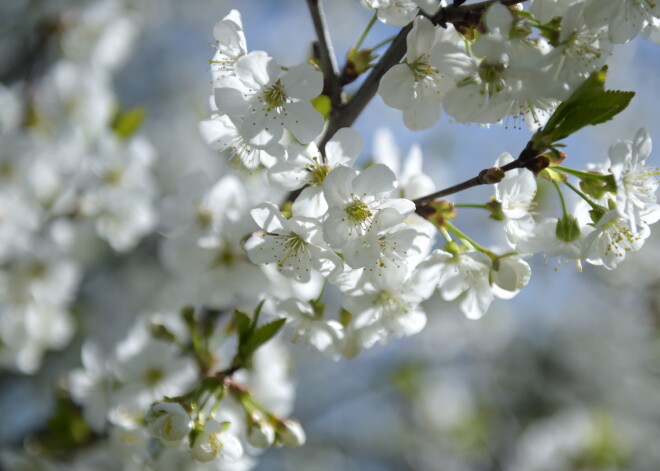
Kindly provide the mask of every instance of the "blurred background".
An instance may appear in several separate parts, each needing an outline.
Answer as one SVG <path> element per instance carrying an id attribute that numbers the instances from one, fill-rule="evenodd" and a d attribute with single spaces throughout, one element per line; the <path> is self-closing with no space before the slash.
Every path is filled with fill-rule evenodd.
<path id="1" fill-rule="evenodd" d="M 513 301 L 495 301 L 483 320 L 466 320 L 457 307 L 436 297 L 427 302 L 428 325 L 420 335 L 372 348 L 352 360 L 331 361 L 303 344 L 292 345 L 292 374 L 296 388 L 295 415 L 307 431 L 308 444 L 300 450 L 269 449 L 261 458 L 258 470 L 384 470 L 505 470 L 509 471 L 614 470 L 660 470 L 660 245 L 660 238 L 652 236 L 640 252 L 629 255 L 616 272 L 586 265 L 584 270 L 536 257 L 530 260 L 533 275 L 529 284 Z M 249 50 L 266 50 L 281 64 L 292 65 L 308 59 L 314 33 L 304 0 L 186 0 L 144 0 L 133 4 L 137 37 L 125 59 L 114 71 L 114 88 L 120 108 L 145 107 L 144 132 L 157 151 L 155 170 L 159 196 L 174 193 L 177 175 L 197 167 L 219 177 L 224 166 L 198 137 L 197 123 L 208 116 L 213 25 L 233 8 L 241 10 Z M 416 142 L 422 146 L 425 168 L 440 188 L 474 176 L 505 151 L 517 156 L 531 133 L 514 121 L 491 127 L 456 124 L 446 115 L 430 130 L 414 133 L 403 126 L 400 112 L 385 106 L 377 95 L 354 126 L 365 138 L 364 162 L 369 161 L 375 129 L 390 128 L 403 156 Z M 631 139 L 638 128 L 645 126 L 653 140 L 660 143 L 659 104 L 660 49 L 651 41 L 640 39 L 616 48 L 610 62 L 608 88 L 636 91 L 632 104 L 611 122 L 583 130 L 566 141 L 567 166 L 580 169 L 587 162 L 605 162 L 609 146 L 619 139 Z M 93 1 L 73 0 L 3 0 L 0 4 L 0 79 L 7 87 L 38 80 L 62 51 L 51 28 L 56 18 L 68 18 Z M 88 270 L 78 289 L 91 313 L 84 323 L 88 334 L 109 343 L 121 338 L 136 313 L 143 310 L 158 287 L 157 263 L 146 249 L 136 255 L 114 258 L 110 268 Z M 62 351 L 47 353 L 37 373 L 28 376 L 4 370 L 0 378 L 0 445 L 19 445 L 24 436 L 42 427 L 53 405 L 52 389 L 60 374 L 78 364 L 81 339 L 76 337 Z M 354 44 L 372 15 L 355 0 L 325 1 L 330 29 L 340 64 L 348 48 Z M 499 224 L 465 210 L 460 213 L 455 223 L 484 245 L 503 242 Z M 399 29 L 376 23 L 363 45 L 370 46 L 396 33 Z M 490 195 L 490 188 L 477 188 L 455 196 L 462 203 L 485 203 Z M 539 211 L 554 214 L 555 196 L 541 187 Z"/>

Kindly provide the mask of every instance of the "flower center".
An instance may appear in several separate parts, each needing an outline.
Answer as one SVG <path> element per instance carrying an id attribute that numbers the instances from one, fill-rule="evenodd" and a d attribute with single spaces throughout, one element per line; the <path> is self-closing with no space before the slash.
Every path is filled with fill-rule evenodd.
<path id="1" fill-rule="evenodd" d="M 368 207 L 368 205 L 359 199 L 355 198 L 349 206 L 345 208 L 345 211 L 349 220 L 353 223 L 359 224 L 364 222 L 373 215 L 372 214 Z"/>
<path id="2" fill-rule="evenodd" d="M 429 55 L 425 54 L 412 63 L 408 65 L 414 76 L 416 81 L 421 81 L 427 77 L 436 75 L 439 73 L 437 69 L 428 63 L 428 56 Z"/>
<path id="3" fill-rule="evenodd" d="M 285 92 L 284 87 L 280 80 L 278 80 L 271 86 L 265 89 L 263 97 L 268 108 L 271 109 L 279 108 L 285 104 L 288 98 Z"/>
<path id="4" fill-rule="evenodd" d="M 144 379 L 146 384 L 150 386 L 154 386 L 158 384 L 165 376 L 162 370 L 158 368 L 151 368 L 145 372 Z"/>
<path id="5" fill-rule="evenodd" d="M 307 168 L 311 175 L 309 179 L 309 184 L 312 186 L 318 186 L 322 185 L 323 181 L 330 171 L 330 166 L 321 164 L 315 158 L 316 162 L 312 165 L 308 165 Z"/>
<path id="6" fill-rule="evenodd" d="M 211 264 L 211 268 L 215 268 L 223 266 L 226 267 L 230 267 L 239 260 L 238 258 L 229 245 L 230 244 L 223 244 L 223 247 L 219 251 Z"/>

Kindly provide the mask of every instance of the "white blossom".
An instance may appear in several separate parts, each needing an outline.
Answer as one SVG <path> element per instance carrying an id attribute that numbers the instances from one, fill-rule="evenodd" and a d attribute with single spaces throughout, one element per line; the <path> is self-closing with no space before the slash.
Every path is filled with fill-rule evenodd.
<path id="1" fill-rule="evenodd" d="M 181 404 L 174 402 L 158 402 L 150 407 L 145 416 L 145 420 L 149 431 L 152 435 L 166 442 L 173 443 L 177 443 L 184 439 L 192 429 L 192 421 L 187 411 L 183 408 Z"/>
<path id="2" fill-rule="evenodd" d="M 326 244 L 323 239 L 320 223 L 312 218 L 294 216 L 286 220 L 272 203 L 263 203 L 252 210 L 251 214 L 256 223 L 266 232 L 262 235 L 253 235 L 246 243 L 246 251 L 251 261 L 256 264 L 263 264 L 273 263 L 282 274 L 303 282 L 310 281 L 311 270 L 315 270 L 328 277 L 333 277 L 342 271 L 343 265 L 341 260 Z"/>
<path id="3" fill-rule="evenodd" d="M 204 425 L 203 431 L 196 437 L 192 447 L 192 452 L 195 459 L 201 462 L 208 462 L 217 459 L 223 462 L 231 462 L 239 460 L 243 454 L 243 449 L 239 440 L 230 432 L 227 429 L 228 424 L 224 424 L 220 423 L 214 419 L 208 419 Z"/>
<path id="4" fill-rule="evenodd" d="M 389 197 L 397 187 L 393 172 L 381 164 L 376 164 L 359 173 L 353 169 L 343 166 L 336 167 L 325 179 L 323 185 L 325 198 L 329 207 L 327 216 L 323 223 L 323 231 L 326 242 L 335 249 L 342 249 L 348 264 L 355 267 L 362 266 L 366 263 L 361 250 L 371 242 L 367 239 L 371 232 L 375 216 L 380 209 L 393 208 L 398 216 L 391 221 L 392 225 L 403 221 L 414 209 L 414 204 L 409 200 Z"/>
<path id="5" fill-rule="evenodd" d="M 303 143 L 308 143 L 318 136 L 323 126 L 323 117 L 311 105 L 310 101 L 322 92 L 322 74 L 308 64 L 300 64 L 289 68 L 285 71 L 266 53 L 257 50 L 241 57 L 235 63 L 236 77 L 231 76 L 218 78 L 214 84 L 215 103 L 219 114 L 226 114 L 232 118 L 242 118 L 240 132 L 244 139 L 251 145 L 264 148 L 280 142 L 285 128 L 291 132 L 294 138 Z"/>

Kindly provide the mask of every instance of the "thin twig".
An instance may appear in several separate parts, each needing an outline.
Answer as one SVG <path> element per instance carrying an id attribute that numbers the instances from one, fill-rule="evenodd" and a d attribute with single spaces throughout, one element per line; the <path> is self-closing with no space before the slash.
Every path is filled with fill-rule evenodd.
<path id="1" fill-rule="evenodd" d="M 319 53 L 319 57 L 324 76 L 324 92 L 330 97 L 333 107 L 340 105 L 342 102 L 342 90 L 339 81 L 339 69 L 325 19 L 325 14 L 321 5 L 321 0 L 307 0 L 307 2 L 310 13 L 318 39 Z"/>
<path id="2" fill-rule="evenodd" d="M 487 172 L 492 169 L 488 168 L 481 171 L 477 176 L 458 184 L 412 201 L 416 204 L 416 212 L 423 214 L 425 212 L 423 208 L 435 200 L 476 186 L 491 183 L 485 178 Z M 541 152 L 534 148 L 532 140 L 530 140 L 517 159 L 499 168 L 503 171 L 507 172 L 514 169 L 527 168 Z"/>

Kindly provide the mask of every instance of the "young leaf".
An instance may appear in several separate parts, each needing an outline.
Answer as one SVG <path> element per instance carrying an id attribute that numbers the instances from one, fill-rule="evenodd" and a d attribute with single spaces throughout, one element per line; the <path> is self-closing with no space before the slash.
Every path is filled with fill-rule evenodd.
<path id="1" fill-rule="evenodd" d="M 236 310 L 234 312 L 234 324 L 238 333 L 239 339 L 241 343 L 246 340 L 249 336 L 252 329 L 251 325 L 252 323 L 250 317 L 246 314 L 240 311 Z"/>
<path id="2" fill-rule="evenodd" d="M 593 73 L 583 84 L 578 87 L 568 99 L 559 105 L 542 130 L 536 133 L 533 138 L 536 149 L 547 148 L 552 144 L 567 137 L 588 125 L 594 125 L 606 122 L 625 109 L 634 95 L 634 92 L 614 91 L 605 91 L 604 86 L 607 73 L 607 66 L 601 70 Z"/>
<path id="3" fill-rule="evenodd" d="M 242 352 L 244 356 L 249 357 L 261 346 L 267 342 L 277 334 L 286 321 L 287 320 L 283 318 L 262 325 L 255 330 L 246 342 L 244 351 Z"/>

